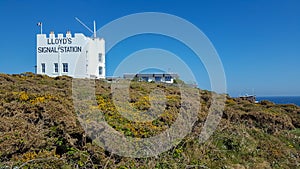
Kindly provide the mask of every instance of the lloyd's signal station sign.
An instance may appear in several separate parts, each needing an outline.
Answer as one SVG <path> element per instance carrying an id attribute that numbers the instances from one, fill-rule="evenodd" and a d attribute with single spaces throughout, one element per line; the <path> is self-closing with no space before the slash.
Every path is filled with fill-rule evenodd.
<path id="1" fill-rule="evenodd" d="M 70 38 L 47 38 L 46 43 L 47 46 L 38 46 L 37 49 L 37 53 L 63 53 L 78 52 L 82 52 L 82 46 L 72 44 L 73 40 L 73 39 L 69 37 Z"/>

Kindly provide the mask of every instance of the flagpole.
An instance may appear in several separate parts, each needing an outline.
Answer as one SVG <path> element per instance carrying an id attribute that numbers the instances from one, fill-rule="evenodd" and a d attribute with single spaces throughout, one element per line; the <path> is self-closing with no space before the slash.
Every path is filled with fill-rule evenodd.
<path id="1" fill-rule="evenodd" d="M 41 31 L 43 30 L 42 27 L 42 22 L 38 22 L 37 24 L 40 28 L 40 34 L 44 33 Z"/>
<path id="2" fill-rule="evenodd" d="M 41 22 L 40 27 L 40 34 L 42 34 L 42 30 L 44 30 L 42 28 L 43 24 Z"/>

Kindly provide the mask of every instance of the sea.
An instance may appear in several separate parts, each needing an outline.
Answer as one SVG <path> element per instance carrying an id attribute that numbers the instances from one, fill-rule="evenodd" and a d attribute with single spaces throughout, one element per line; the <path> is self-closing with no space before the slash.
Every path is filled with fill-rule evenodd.
<path id="1" fill-rule="evenodd" d="M 300 106 L 300 96 L 264 96 L 258 97 L 257 95 L 256 100 L 258 101 L 267 100 L 277 104 L 294 104 Z"/>

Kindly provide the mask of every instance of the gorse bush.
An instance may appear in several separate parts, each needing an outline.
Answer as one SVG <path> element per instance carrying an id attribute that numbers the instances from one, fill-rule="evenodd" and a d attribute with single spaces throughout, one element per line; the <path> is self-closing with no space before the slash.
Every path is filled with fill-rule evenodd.
<path id="1" fill-rule="evenodd" d="M 0 74 L 0 168 L 125 168 L 270 168 L 300 168 L 300 107 L 293 105 L 277 105 L 271 102 L 263 101 L 257 104 L 227 96 L 226 105 L 221 121 L 213 135 L 205 142 L 200 144 L 198 136 L 201 132 L 212 103 L 212 96 L 217 94 L 204 90 L 196 89 L 190 90 L 200 92 L 200 107 L 197 113 L 198 120 L 194 124 L 191 132 L 183 140 L 179 140 L 177 145 L 156 157 L 136 158 L 121 157 L 102 148 L 93 141 L 94 135 L 85 132 L 77 116 L 86 116 L 85 123 L 90 124 L 105 120 L 112 128 L 128 137 L 147 138 L 160 134 L 174 124 L 183 105 L 179 85 L 185 85 L 180 81 L 174 85 L 161 84 L 132 81 L 129 88 L 129 100 L 125 104 L 132 108 L 117 107 L 111 92 L 111 84 L 101 80 L 95 80 L 95 104 L 91 104 L 80 112 L 75 111 L 72 95 L 72 78 L 64 76 L 55 78 L 29 73 L 25 73 L 18 75 L 12 75 Z M 151 121 L 133 121 L 125 117 L 123 113 L 137 119 L 144 115 L 150 115 L 155 118 Z M 152 92 L 157 89 L 163 93 L 162 97 L 155 97 Z M 89 96 L 89 92 L 81 91 L 82 99 Z M 192 103 L 196 100 L 188 100 Z M 160 114 L 154 114 L 157 110 Z"/>

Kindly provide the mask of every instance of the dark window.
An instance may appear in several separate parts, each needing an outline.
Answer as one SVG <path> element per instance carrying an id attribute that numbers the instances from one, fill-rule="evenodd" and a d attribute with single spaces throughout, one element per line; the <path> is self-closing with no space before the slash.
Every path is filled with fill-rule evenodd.
<path id="1" fill-rule="evenodd" d="M 161 77 L 155 77 L 155 81 L 158 82 L 162 81 L 161 80 Z"/>
<path id="2" fill-rule="evenodd" d="M 45 63 L 43 63 L 41 64 L 42 68 L 42 73 L 45 73 L 45 68 L 46 70 L 45 65 Z"/>
<path id="3" fill-rule="evenodd" d="M 99 52 L 98 57 L 99 62 L 102 62 L 102 53 L 100 53 Z"/>
<path id="4" fill-rule="evenodd" d="M 54 72 L 57 73 L 58 71 L 58 63 L 54 63 Z"/>
<path id="5" fill-rule="evenodd" d="M 68 72 L 68 63 L 63 63 L 63 72 L 66 72 L 64 73 Z"/>
<path id="6" fill-rule="evenodd" d="M 171 81 L 172 77 L 170 76 L 166 76 L 165 79 L 165 81 Z"/>
<path id="7" fill-rule="evenodd" d="M 149 77 L 142 77 L 142 80 L 148 82 Z"/>
<path id="8" fill-rule="evenodd" d="M 99 70 L 99 75 L 102 75 L 103 71 L 103 69 L 100 65 Z"/>

